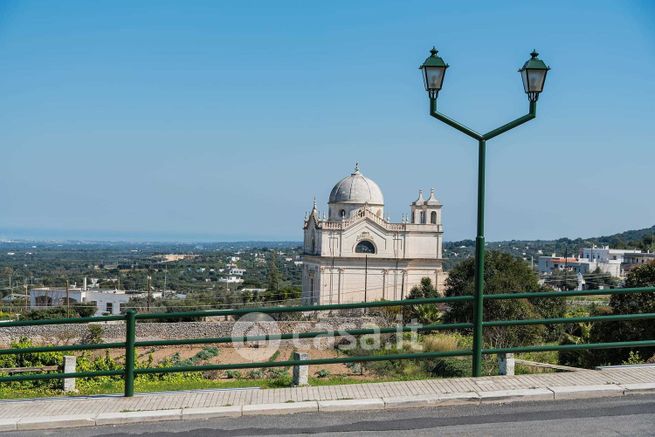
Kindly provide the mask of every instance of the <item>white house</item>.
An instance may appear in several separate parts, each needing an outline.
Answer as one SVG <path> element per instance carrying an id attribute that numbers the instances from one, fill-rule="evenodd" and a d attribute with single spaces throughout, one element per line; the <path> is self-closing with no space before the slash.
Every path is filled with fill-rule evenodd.
<path id="1" fill-rule="evenodd" d="M 96 289 L 92 290 L 73 286 L 68 289 L 55 287 L 44 287 L 29 289 L 30 303 L 30 309 L 39 309 L 56 306 L 65 306 L 67 301 L 66 299 L 67 295 L 71 304 L 81 303 L 88 304 L 94 304 L 96 308 L 95 316 L 99 316 L 107 314 L 112 315 L 117 315 L 121 313 L 131 298 L 140 297 L 146 297 L 147 293 L 141 291 L 111 290 L 102 290 Z M 151 292 L 152 298 L 160 298 L 163 294 L 160 292 Z"/>

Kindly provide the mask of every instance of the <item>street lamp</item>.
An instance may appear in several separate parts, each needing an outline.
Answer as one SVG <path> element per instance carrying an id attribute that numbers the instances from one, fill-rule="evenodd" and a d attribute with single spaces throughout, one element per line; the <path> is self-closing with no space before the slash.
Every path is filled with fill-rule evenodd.
<path id="1" fill-rule="evenodd" d="M 437 96 L 442 87 L 446 69 L 449 67 L 437 54 L 437 50 L 433 48 L 431 54 L 419 68 L 422 70 L 425 87 L 430 99 L 430 115 L 478 141 L 479 148 L 478 159 L 477 233 L 476 240 L 475 258 L 476 262 L 475 273 L 473 364 L 472 372 L 473 376 L 481 376 L 483 337 L 484 270 L 485 241 L 484 232 L 485 181 L 486 141 L 520 125 L 536 117 L 536 102 L 543 88 L 549 67 L 538 58 L 538 53 L 533 51 L 530 58 L 519 71 L 523 79 L 524 89 L 528 96 L 529 104 L 529 113 L 485 134 L 481 134 L 438 112 L 437 107 Z"/>
<path id="2" fill-rule="evenodd" d="M 548 70 L 550 69 L 542 60 L 538 59 L 538 54 L 534 49 L 531 54 L 531 59 L 528 60 L 519 71 L 521 74 L 525 91 L 528 96 L 530 102 L 536 102 L 540 93 L 542 92 Z"/>
<path id="3" fill-rule="evenodd" d="M 425 61 L 420 68 L 423 70 L 423 77 L 425 89 L 429 94 L 430 98 L 437 98 L 438 93 L 442 86 L 446 70 L 448 66 L 441 57 L 437 56 L 438 51 L 433 47 L 430 52 L 431 54 Z"/>

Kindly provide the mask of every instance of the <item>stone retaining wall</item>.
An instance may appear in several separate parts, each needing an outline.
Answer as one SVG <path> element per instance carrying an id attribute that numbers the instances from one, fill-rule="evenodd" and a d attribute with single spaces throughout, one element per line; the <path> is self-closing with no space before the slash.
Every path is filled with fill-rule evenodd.
<path id="1" fill-rule="evenodd" d="M 237 322 L 233 321 L 211 321 L 213 322 L 137 323 L 137 340 L 157 340 L 214 337 L 230 337 Z M 383 319 L 369 317 L 349 318 L 338 317 L 311 321 L 294 321 L 260 322 L 244 331 L 244 326 L 234 332 L 234 335 L 256 335 L 270 333 L 298 333 L 314 331 L 335 331 L 368 327 L 372 325 L 385 326 Z M 70 344 L 79 343 L 89 335 L 89 325 L 79 324 L 66 324 L 62 325 L 44 325 L 0 328 L 0 344 L 8 345 L 12 341 L 24 336 L 30 338 L 37 344 Z M 106 322 L 94 324 L 102 327 L 101 337 L 104 342 L 125 341 L 125 322 Z M 310 338 L 303 343 L 312 342 L 315 346 L 324 347 L 330 347 L 332 343 L 326 339 L 314 342 Z"/>

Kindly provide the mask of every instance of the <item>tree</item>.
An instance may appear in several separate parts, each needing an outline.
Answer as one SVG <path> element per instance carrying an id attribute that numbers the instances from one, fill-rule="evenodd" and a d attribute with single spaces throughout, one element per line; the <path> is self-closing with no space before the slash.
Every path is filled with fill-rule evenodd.
<path id="1" fill-rule="evenodd" d="M 613 287 L 617 285 L 617 280 L 608 273 L 603 273 L 598 266 L 595 271 L 591 273 L 584 274 L 583 277 L 587 289 L 594 290 L 599 289 L 602 287 Z"/>
<path id="2" fill-rule="evenodd" d="M 651 320 L 635 320 L 630 321 L 595 323 L 591 332 L 591 342 L 599 342 L 634 341 L 655 339 L 655 323 Z M 655 293 L 637 293 L 612 295 L 609 303 L 612 314 L 624 314 L 651 313 L 655 312 Z M 594 354 L 595 364 L 618 364 L 628 359 L 631 350 L 638 352 L 641 357 L 651 357 L 655 352 L 655 347 L 643 348 L 601 350 Z M 627 288 L 655 287 L 655 262 L 635 266 L 627 275 L 625 284 Z"/>
<path id="3" fill-rule="evenodd" d="M 501 252 L 490 251 L 485 258 L 485 294 L 531 292 L 548 291 L 548 289 L 540 285 L 537 274 L 522 260 Z M 510 320 L 560 317 L 564 313 L 565 303 L 560 299 L 551 299 L 542 298 L 534 299 L 484 300 L 484 320 Z M 542 325 L 526 325 L 507 327 L 485 327 L 484 332 L 484 339 L 487 345 L 495 347 L 504 347 L 538 343 L 545 338 L 557 337 L 559 331 L 555 328 L 548 329 Z M 474 280 L 475 262 L 474 258 L 469 258 L 452 269 L 446 282 L 446 296 L 474 295 Z M 469 301 L 451 303 L 445 317 L 447 323 L 473 323 L 473 303 Z"/>
<path id="4" fill-rule="evenodd" d="M 559 270 L 555 270 L 546 278 L 545 282 L 550 286 L 557 289 L 566 291 L 575 290 L 578 286 L 578 282 L 577 273 L 572 271 L 566 270 L 561 271 Z"/>
<path id="5" fill-rule="evenodd" d="M 268 269 L 269 270 L 268 275 L 268 292 L 272 294 L 278 292 L 280 284 L 280 275 L 277 266 L 277 256 L 275 251 L 273 251 L 269 260 Z"/>
<path id="6" fill-rule="evenodd" d="M 408 306 L 408 305 L 403 307 L 403 317 L 407 320 L 414 320 L 425 324 L 437 322 L 441 317 L 441 312 L 435 303 Z M 419 285 L 415 286 L 411 289 L 407 299 L 433 298 L 439 295 L 430 278 L 424 276 Z"/>

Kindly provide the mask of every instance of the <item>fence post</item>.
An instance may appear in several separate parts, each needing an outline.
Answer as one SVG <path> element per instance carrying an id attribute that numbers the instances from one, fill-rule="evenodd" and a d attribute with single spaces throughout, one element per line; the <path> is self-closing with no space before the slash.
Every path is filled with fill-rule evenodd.
<path id="1" fill-rule="evenodd" d="M 64 356 L 63 373 L 76 373 L 76 356 Z M 64 392 L 76 392 L 76 378 L 64 378 L 63 383 L 63 388 Z"/>
<path id="2" fill-rule="evenodd" d="M 134 367 L 136 332 L 136 310 L 131 309 L 126 312 L 126 331 L 125 354 L 124 393 L 124 397 L 132 397 L 134 393 Z"/>
<path id="3" fill-rule="evenodd" d="M 301 365 L 294 365 L 292 370 L 293 376 L 293 385 L 298 386 L 308 385 L 308 372 L 309 367 Z M 299 361 L 302 360 L 307 360 L 309 356 L 307 353 L 293 352 L 293 360 Z"/>
<path id="4" fill-rule="evenodd" d="M 499 368 L 499 375 L 508 376 L 513 376 L 515 373 L 515 368 L 514 353 L 498 353 L 497 355 Z"/>

